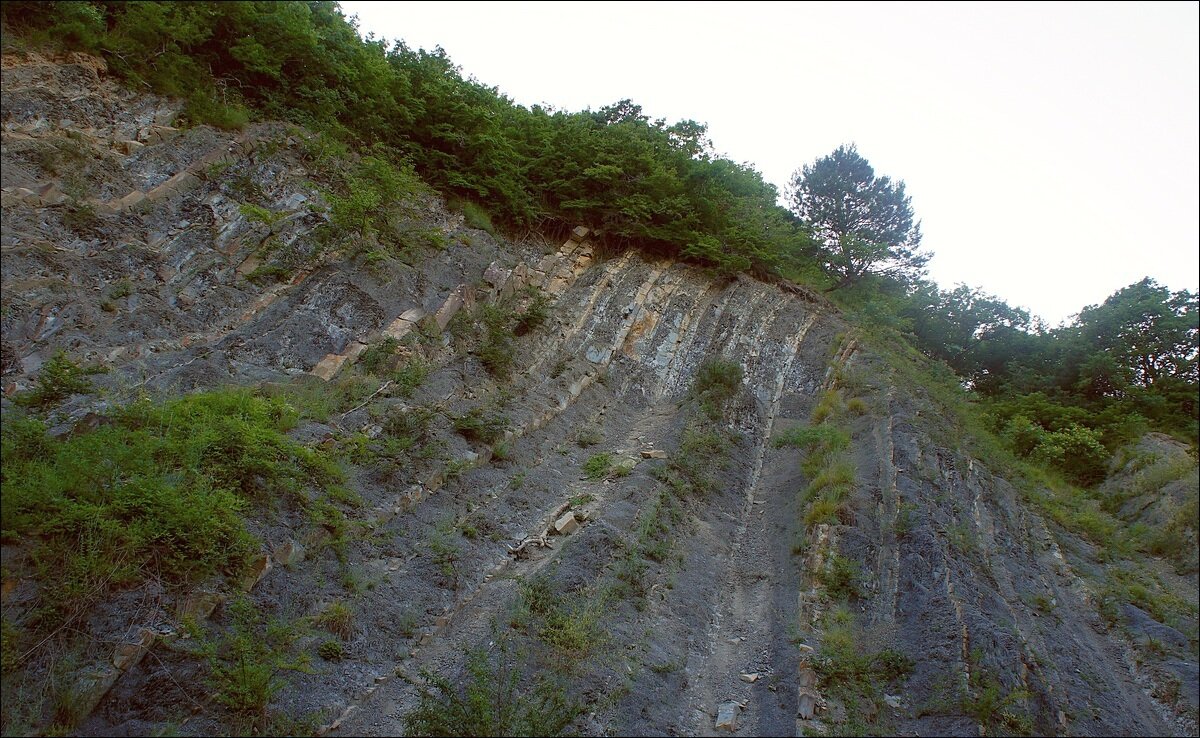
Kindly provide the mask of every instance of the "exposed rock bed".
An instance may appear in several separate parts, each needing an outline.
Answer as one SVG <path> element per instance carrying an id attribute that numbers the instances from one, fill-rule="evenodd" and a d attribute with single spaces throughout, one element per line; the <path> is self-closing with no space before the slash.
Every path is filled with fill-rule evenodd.
<path id="1" fill-rule="evenodd" d="M 373 410 L 424 405 L 442 412 L 433 427 L 455 469 L 418 461 L 403 469 L 353 466 L 349 483 L 365 502 L 357 518 L 367 531 L 347 551 L 356 619 L 341 661 L 317 659 L 309 673 L 288 672 L 272 706 L 293 716 L 316 715 L 322 730 L 341 735 L 395 735 L 418 699 L 418 674 L 461 675 L 469 649 L 494 646 L 523 582 L 541 575 L 565 598 L 586 598 L 612 574 L 658 494 L 654 475 L 680 448 L 696 374 L 706 358 L 723 357 L 741 365 L 745 379 L 722 422 L 734 444 L 709 496 L 685 501 L 671 527 L 672 555 L 649 563 L 646 599 L 609 602 L 601 619 L 606 645 L 570 674 L 571 689 L 590 706 L 573 727 L 584 734 L 790 735 L 849 719 L 814 683 L 809 658 L 821 648 L 820 620 L 829 606 L 813 575 L 834 550 L 858 563 L 865 586 L 854 604 L 866 638 L 912 659 L 913 672 L 886 701 L 888 727 L 903 735 L 977 735 L 981 721 L 946 701 L 980 669 L 1013 694 L 1038 734 L 1194 734 L 1195 725 L 1153 696 L 1158 672 L 1137 666 L 1132 643 L 1146 634 L 1170 650 L 1164 661 L 1195 710 L 1196 638 L 1128 609 L 1131 638 L 1101 622 L 1075 542 L 1033 512 L 1010 484 L 958 449 L 934 405 L 850 337 L 852 330 L 824 300 L 743 277 L 718 282 L 696 266 L 599 251 L 585 227 L 560 240 L 503 241 L 477 230 L 430 198 L 419 225 L 445 234 L 446 248 L 377 269 L 321 249 L 313 235 L 326 219 L 322 190 L 306 167 L 303 130 L 261 123 L 241 133 L 171 128 L 178 105 L 116 88 L 95 59 L 5 56 L 3 108 L 3 379 L 6 396 L 30 386 L 40 366 L 56 351 L 111 369 L 95 379 L 103 395 L 69 400 L 58 418 L 63 427 L 143 392 L 172 393 L 233 383 L 337 382 L 370 345 L 437 325 L 437 337 L 418 348 L 433 370 L 411 398 L 389 398 L 292 432 L 305 444 L 372 428 Z M 210 592 L 124 592 L 88 622 L 101 639 L 78 678 L 92 685 L 96 705 L 79 732 L 96 735 L 147 734 L 171 725 L 183 735 L 227 731 L 204 686 L 204 664 L 180 646 L 180 611 L 226 625 L 232 586 L 215 581 Z M 821 392 L 837 384 L 836 369 L 856 371 L 867 410 L 848 421 L 857 480 L 846 520 L 820 526 L 802 553 L 792 549 L 803 522 L 798 497 L 807 484 L 795 451 L 770 444 L 779 431 L 808 422 Z M 277 618 L 311 616 L 345 595 L 345 566 L 287 516 L 254 522 L 265 551 L 247 587 L 254 602 Z M 499 383 L 460 345 L 450 321 L 531 284 L 551 300 L 548 324 L 514 340 L 514 377 Z M 490 403 L 503 405 L 511 423 L 504 459 L 452 432 L 447 418 Z M 434 559 L 430 544 L 445 521 L 470 522 L 481 534 L 459 537 L 452 576 Z M 268 235 L 284 245 L 269 258 L 288 269 L 287 279 L 263 286 L 249 281 Z M 581 465 L 601 450 L 631 461 L 630 473 L 603 479 L 586 478 Z M 248 200 L 286 216 L 268 232 L 238 207 Z M 82 201 L 95 210 L 86 226 L 71 225 L 67 214 Z M 6 587 L 5 610 L 19 613 L 23 589 Z M 584 427 L 598 436 L 594 448 L 575 442 Z"/>

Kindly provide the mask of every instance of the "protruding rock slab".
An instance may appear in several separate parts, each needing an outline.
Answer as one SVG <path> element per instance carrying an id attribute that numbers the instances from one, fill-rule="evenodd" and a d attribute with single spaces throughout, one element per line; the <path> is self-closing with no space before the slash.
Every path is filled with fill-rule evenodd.
<path id="1" fill-rule="evenodd" d="M 817 676 L 814 670 L 805 663 L 798 671 L 798 682 L 800 687 L 805 688 L 810 688 L 815 687 Z"/>
<path id="2" fill-rule="evenodd" d="M 664 459 L 668 458 L 666 451 L 657 449 L 648 449 L 640 451 L 642 458 L 649 459 Z"/>
<path id="3" fill-rule="evenodd" d="M 140 662 L 149 648 L 154 644 L 158 634 L 149 628 L 140 628 L 133 637 L 118 645 L 114 651 L 112 663 L 115 668 L 121 671 L 125 671 Z"/>
<path id="4" fill-rule="evenodd" d="M 319 361 L 313 368 L 310 373 L 327 381 L 331 379 L 340 369 L 347 359 L 345 355 L 331 353 Z"/>
<path id="5" fill-rule="evenodd" d="M 225 598 L 221 593 L 207 590 L 199 590 L 190 594 L 182 601 L 177 609 L 177 615 L 180 619 L 191 618 L 197 621 L 206 619 Z"/>
<path id="6" fill-rule="evenodd" d="M 261 554 L 253 560 L 248 572 L 243 578 L 241 584 L 243 591 L 249 592 L 270 570 L 272 566 L 271 558 L 265 554 Z"/>
<path id="7" fill-rule="evenodd" d="M 88 668 L 77 673 L 72 688 L 72 698 L 70 709 L 73 716 L 77 719 L 81 719 L 91 713 L 111 688 L 122 672 L 117 667 L 106 664 Z"/>
<path id="8" fill-rule="evenodd" d="M 462 309 L 472 309 L 474 305 L 474 291 L 469 285 L 463 284 L 454 289 L 433 317 L 438 329 L 444 331 L 453 317 Z"/>
<path id="9" fill-rule="evenodd" d="M 798 717 L 805 720 L 810 720 L 814 717 L 816 706 L 816 695 L 810 691 L 801 690 L 798 702 Z"/>

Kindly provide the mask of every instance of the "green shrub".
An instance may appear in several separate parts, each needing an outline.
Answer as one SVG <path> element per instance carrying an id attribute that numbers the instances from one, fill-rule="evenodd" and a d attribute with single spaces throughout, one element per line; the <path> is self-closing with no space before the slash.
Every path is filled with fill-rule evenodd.
<path id="1" fill-rule="evenodd" d="M 575 438 L 576 444 L 582 448 L 587 448 L 598 444 L 603 441 L 603 435 L 599 429 L 591 426 L 579 429 L 576 433 Z"/>
<path id="2" fill-rule="evenodd" d="M 792 447 L 807 451 L 818 451 L 822 453 L 834 453 L 842 451 L 849 447 L 850 441 L 850 435 L 842 429 L 829 425 L 817 425 L 808 427 L 797 426 L 789 429 L 775 438 L 772 444 L 777 448 L 786 447 Z"/>
<path id="3" fill-rule="evenodd" d="M 863 399 L 855 397 L 847 401 L 846 406 L 847 410 L 856 415 L 865 415 L 869 410 L 869 406 Z"/>
<path id="4" fill-rule="evenodd" d="M 699 400 L 702 411 L 712 420 L 719 420 L 722 416 L 726 405 L 736 394 L 741 387 L 744 375 L 741 365 L 737 362 L 718 358 L 706 360 L 699 368 L 693 388 L 693 392 Z"/>
<path id="5" fill-rule="evenodd" d="M 811 481 L 808 487 L 809 496 L 824 492 L 831 498 L 839 501 L 847 496 L 855 484 L 855 470 L 851 463 L 842 461 L 825 468 Z"/>
<path id="6" fill-rule="evenodd" d="M 423 384 L 429 373 L 429 365 L 415 358 L 408 361 L 392 373 L 392 379 L 398 391 L 402 396 L 411 397 L 417 388 Z"/>
<path id="7" fill-rule="evenodd" d="M 610 454 L 606 453 L 601 453 L 592 456 L 585 462 L 582 468 L 585 476 L 589 479 L 601 479 L 608 475 L 612 465 L 612 459 Z"/>
<path id="8" fill-rule="evenodd" d="M 900 503 L 897 508 L 897 513 L 895 518 L 893 531 L 897 538 L 906 538 L 911 532 L 916 519 L 917 505 L 910 503 Z"/>
<path id="9" fill-rule="evenodd" d="M 134 292 L 133 284 L 127 279 L 122 279 L 112 285 L 108 292 L 108 299 L 114 300 L 121 299 L 130 295 Z"/>
<path id="10" fill-rule="evenodd" d="M 438 524 L 431 533 L 429 539 L 429 547 L 433 560 L 443 577 L 456 587 L 458 583 L 458 564 L 462 551 L 459 541 L 461 534 L 452 520 L 446 520 Z"/>
<path id="11" fill-rule="evenodd" d="M 262 617 L 248 599 L 240 598 L 228 607 L 233 619 L 233 628 L 221 642 L 204 644 L 211 671 L 209 682 L 217 700 L 236 714 L 247 716 L 264 715 L 273 695 L 284 685 L 276 676 L 287 663 L 283 653 L 263 632 Z"/>
<path id="12" fill-rule="evenodd" d="M 514 360 L 514 352 L 512 344 L 513 331 L 511 325 L 513 318 L 512 314 L 502 307 L 493 305 L 484 305 L 479 309 L 484 329 L 483 342 L 479 350 L 479 358 L 489 373 L 499 379 L 507 379 L 511 373 Z"/>
<path id="13" fill-rule="evenodd" d="M 318 655 L 324 659 L 330 661 L 341 661 L 345 656 L 345 649 L 339 640 L 328 640 L 321 643 L 318 649 Z"/>
<path id="14" fill-rule="evenodd" d="M 209 125 L 222 130 L 237 131 L 244 129 L 251 119 L 251 111 L 240 104 L 227 104 L 217 101 L 215 95 L 207 89 L 201 89 L 186 97 L 186 104 L 178 122 L 183 127 L 190 127 L 196 125 Z"/>
<path id="15" fill-rule="evenodd" d="M 355 615 L 352 608 L 347 604 L 341 601 L 335 601 L 323 610 L 316 618 L 316 624 L 344 640 L 352 638 L 354 630 Z"/>
<path id="16" fill-rule="evenodd" d="M 224 571 L 238 572 L 255 545 L 240 517 L 249 505 L 294 496 L 306 485 L 329 485 L 341 479 L 339 469 L 284 435 L 295 423 L 296 411 L 281 400 L 260 398 L 245 390 L 222 390 L 197 394 L 159 404 L 143 401 L 117 411 L 106 426 L 58 440 L 48 440 L 35 420 L 6 421 L 3 437 L 2 526 L 5 541 L 29 541 L 41 577 L 54 578 L 55 586 L 41 589 L 52 611 L 63 613 L 80 608 L 114 587 L 155 575 L 169 582 L 189 582 Z"/>
<path id="17" fill-rule="evenodd" d="M 491 658 L 482 650 L 470 653 L 465 676 L 454 682 L 437 675 L 422 673 L 432 690 L 420 685 L 420 702 L 405 718 L 404 730 L 407 735 L 451 736 L 554 736 L 561 735 L 582 708 L 567 698 L 562 687 L 545 677 L 532 678 L 533 685 L 522 689 L 521 675 L 528 670 L 516 667 L 506 640 L 501 639 L 496 656 Z"/>
<path id="18" fill-rule="evenodd" d="M 827 420 L 837 417 L 842 411 L 844 407 L 842 401 L 841 395 L 836 389 L 831 389 L 824 392 L 811 413 L 810 420 L 814 426 L 819 425 Z"/>
<path id="19" fill-rule="evenodd" d="M 838 501 L 824 498 L 819 498 L 811 502 L 805 510 L 804 523 L 806 527 L 811 528 L 817 525 L 834 523 L 839 520 L 841 505 Z"/>
<path id="20" fill-rule="evenodd" d="M 512 331 L 515 336 L 522 336 L 536 329 L 545 323 L 549 316 L 549 298 L 535 286 L 531 285 L 526 290 L 529 300 L 524 310 L 516 318 Z"/>
<path id="21" fill-rule="evenodd" d="M 73 394 L 85 394 L 92 391 L 92 383 L 85 378 L 88 372 L 59 351 L 40 368 L 34 389 L 14 396 L 14 402 L 19 405 L 39 409 L 44 409 L 58 404 Z"/>
<path id="22" fill-rule="evenodd" d="M 265 264 L 257 267 L 245 276 L 248 281 L 258 286 L 263 286 L 284 281 L 289 278 L 291 271 L 286 267 L 279 264 Z"/>
<path id="23" fill-rule="evenodd" d="M 829 557 L 823 569 L 818 572 L 818 578 L 829 596 L 835 600 L 846 600 L 859 597 L 862 583 L 862 575 L 860 567 L 854 560 L 835 553 Z"/>
<path id="24" fill-rule="evenodd" d="M 497 412 L 488 412 L 481 408 L 475 408 L 466 414 L 452 418 L 452 423 L 455 430 L 469 440 L 486 444 L 493 444 L 502 439 L 510 424 L 507 417 Z"/>
<path id="25" fill-rule="evenodd" d="M 454 198 L 448 204 L 452 209 L 460 211 L 464 216 L 464 222 L 467 227 L 484 231 L 493 236 L 498 235 L 491 218 L 486 209 L 473 202 Z"/>
<path id="26" fill-rule="evenodd" d="M 393 360 L 400 344 L 398 340 L 389 336 L 367 348 L 358 359 L 358 365 L 365 374 L 380 374 L 382 370 L 387 369 Z"/>
<path id="27" fill-rule="evenodd" d="M 884 709 L 883 697 L 886 686 L 907 677 L 913 667 L 913 661 L 897 651 L 888 648 L 872 653 L 865 645 L 871 641 L 854 623 L 854 615 L 847 609 L 838 606 L 827 615 L 818 653 L 811 662 L 820 679 L 819 686 L 821 691 L 844 704 L 848 712 L 847 732 L 858 735 L 892 734 L 887 725 L 863 726 L 864 722 L 870 724 L 888 720 L 889 712 Z M 871 704 L 872 708 L 868 710 L 865 703 Z"/>

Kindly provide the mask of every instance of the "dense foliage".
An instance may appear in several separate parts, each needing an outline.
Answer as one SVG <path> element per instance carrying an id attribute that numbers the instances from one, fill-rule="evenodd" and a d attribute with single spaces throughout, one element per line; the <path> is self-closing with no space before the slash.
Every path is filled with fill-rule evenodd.
<path id="1" fill-rule="evenodd" d="M 752 167 L 716 155 L 702 123 L 653 120 L 630 100 L 581 113 L 516 105 L 496 89 L 464 76 L 442 49 L 417 50 L 371 37 L 363 40 L 334 2 L 10 2 L 2 5 L 7 44 L 25 38 L 32 45 L 53 43 L 103 54 L 113 71 L 135 85 L 188 99 L 182 123 L 240 127 L 253 117 L 290 119 L 322 132 L 321 140 L 364 152 L 362 172 L 344 182 L 348 194 L 331 198 L 335 223 L 365 236 L 388 227 L 384 200 L 429 183 L 481 228 L 533 229 L 554 236 L 581 222 L 597 230 L 609 245 L 692 259 L 725 274 L 781 275 L 826 289 L 865 324 L 904 335 L 929 356 L 945 361 L 981 397 L 993 428 L 1018 455 L 1046 463 L 1085 485 L 1101 477 L 1109 452 L 1148 428 L 1195 440 L 1197 433 L 1197 295 L 1171 291 L 1147 279 L 1119 291 L 1102 304 L 1086 308 L 1068 325 L 1051 330 L 996 298 L 964 286 L 946 291 L 921 278 L 920 231 L 902 182 L 879 176 L 851 145 L 798 170 L 789 192 L 790 210 L 779 204 L 779 192 Z"/>
<path id="2" fill-rule="evenodd" d="M 241 512 L 252 505 L 276 505 L 282 497 L 300 499 L 298 492 L 307 485 L 331 485 L 340 480 L 340 471 L 327 460 L 284 435 L 297 421 L 296 411 L 281 400 L 258 397 L 245 390 L 232 389 L 192 395 L 161 404 L 142 401 L 123 408 L 89 432 L 53 438 L 39 419 L 19 418 L 4 422 L 0 479 L 0 540 L 6 544 L 25 537 L 37 542 L 32 556 L 39 571 L 54 572 L 56 587 L 44 593 L 53 608 L 52 618 L 65 617 L 114 587 L 154 576 L 169 582 L 195 580 L 222 570 L 237 573 L 257 545 L 243 526 Z"/>
<path id="3" fill-rule="evenodd" d="M 803 234 L 776 203 L 778 192 L 755 169 L 714 155 L 704 126 L 689 120 L 673 124 L 650 119 L 628 99 L 597 110 L 572 113 L 516 105 L 496 89 L 465 77 L 442 50 L 413 50 L 401 42 L 363 41 L 333 2 L 68 2 L 51 4 L 5 3 L 5 25 L 106 55 L 112 69 L 133 82 L 188 99 L 187 121 L 236 128 L 249 120 L 251 110 L 264 117 L 285 118 L 331 132 L 357 146 L 381 146 L 409 159 L 421 176 L 451 198 L 484 206 L 501 225 L 556 233 L 583 222 L 601 231 L 610 243 L 700 259 L 725 272 L 772 270 L 803 245 Z"/>

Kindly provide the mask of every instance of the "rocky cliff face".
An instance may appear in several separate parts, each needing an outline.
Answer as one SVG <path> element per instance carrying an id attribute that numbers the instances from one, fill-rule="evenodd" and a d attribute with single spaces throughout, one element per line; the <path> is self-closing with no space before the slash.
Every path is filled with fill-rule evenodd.
<path id="1" fill-rule="evenodd" d="M 179 109 L 170 101 L 118 90 L 95 59 L 5 56 L 3 66 L 3 370 L 6 396 L 29 387 L 55 351 L 110 369 L 94 379 L 103 392 L 70 398 L 52 418 L 57 434 L 144 393 L 172 394 L 234 383 L 293 387 L 330 396 L 365 387 L 325 422 L 305 422 L 292 435 L 313 446 L 372 442 L 388 436 L 387 418 L 426 410 L 425 454 L 348 456 L 349 485 L 363 503 L 347 513 L 357 532 L 339 558 L 321 532 L 293 513 L 251 522 L 264 547 L 249 576 L 181 593 L 145 586 L 117 597 L 88 623 L 93 639 L 66 675 L 88 716 L 76 729 L 88 734 L 147 733 L 171 724 L 187 735 L 230 729 L 185 627 L 232 628 L 231 602 L 242 589 L 257 608 L 284 622 L 328 622 L 331 603 L 350 603 L 336 657 L 301 627 L 287 648 L 309 655 L 310 668 L 281 671 L 271 704 L 292 730 L 396 735 L 437 676 L 464 683 L 480 673 L 473 649 L 518 675 L 513 705 L 546 673 L 587 707 L 569 723 L 585 734 L 794 734 L 851 730 L 917 735 L 1022 732 L 1090 735 L 1195 733 L 1196 639 L 1139 611 L 1133 634 L 1102 619 L 1091 578 L 1096 552 L 1038 515 L 1017 489 L 964 452 L 937 404 L 860 341 L 833 308 L 817 297 L 742 277 L 718 282 L 691 265 L 599 252 L 583 227 L 561 242 L 498 240 L 429 199 L 408 223 L 432 243 L 408 259 L 373 262 L 322 247 L 326 200 L 305 132 L 278 124 L 257 124 L 238 134 L 170 127 Z M 502 345 L 513 366 L 508 379 L 487 370 L 478 340 L 488 305 L 520 310 L 545 301 L 547 320 Z M 773 442 L 796 429 L 824 426 L 846 436 L 836 507 L 816 515 L 824 468 L 802 462 L 816 453 Z M 384 343 L 430 371 L 410 397 L 365 376 L 359 363 Z M 36 606 L 38 585 L 21 574 L 19 544 L 5 546 L 5 619 L 19 623 Z M 737 386 L 707 407 L 697 390 L 714 366 L 738 366 Z M 495 439 L 461 432 L 471 412 L 506 419 Z M 1158 634 L 1154 664 L 1135 643 L 1147 627 Z"/>

